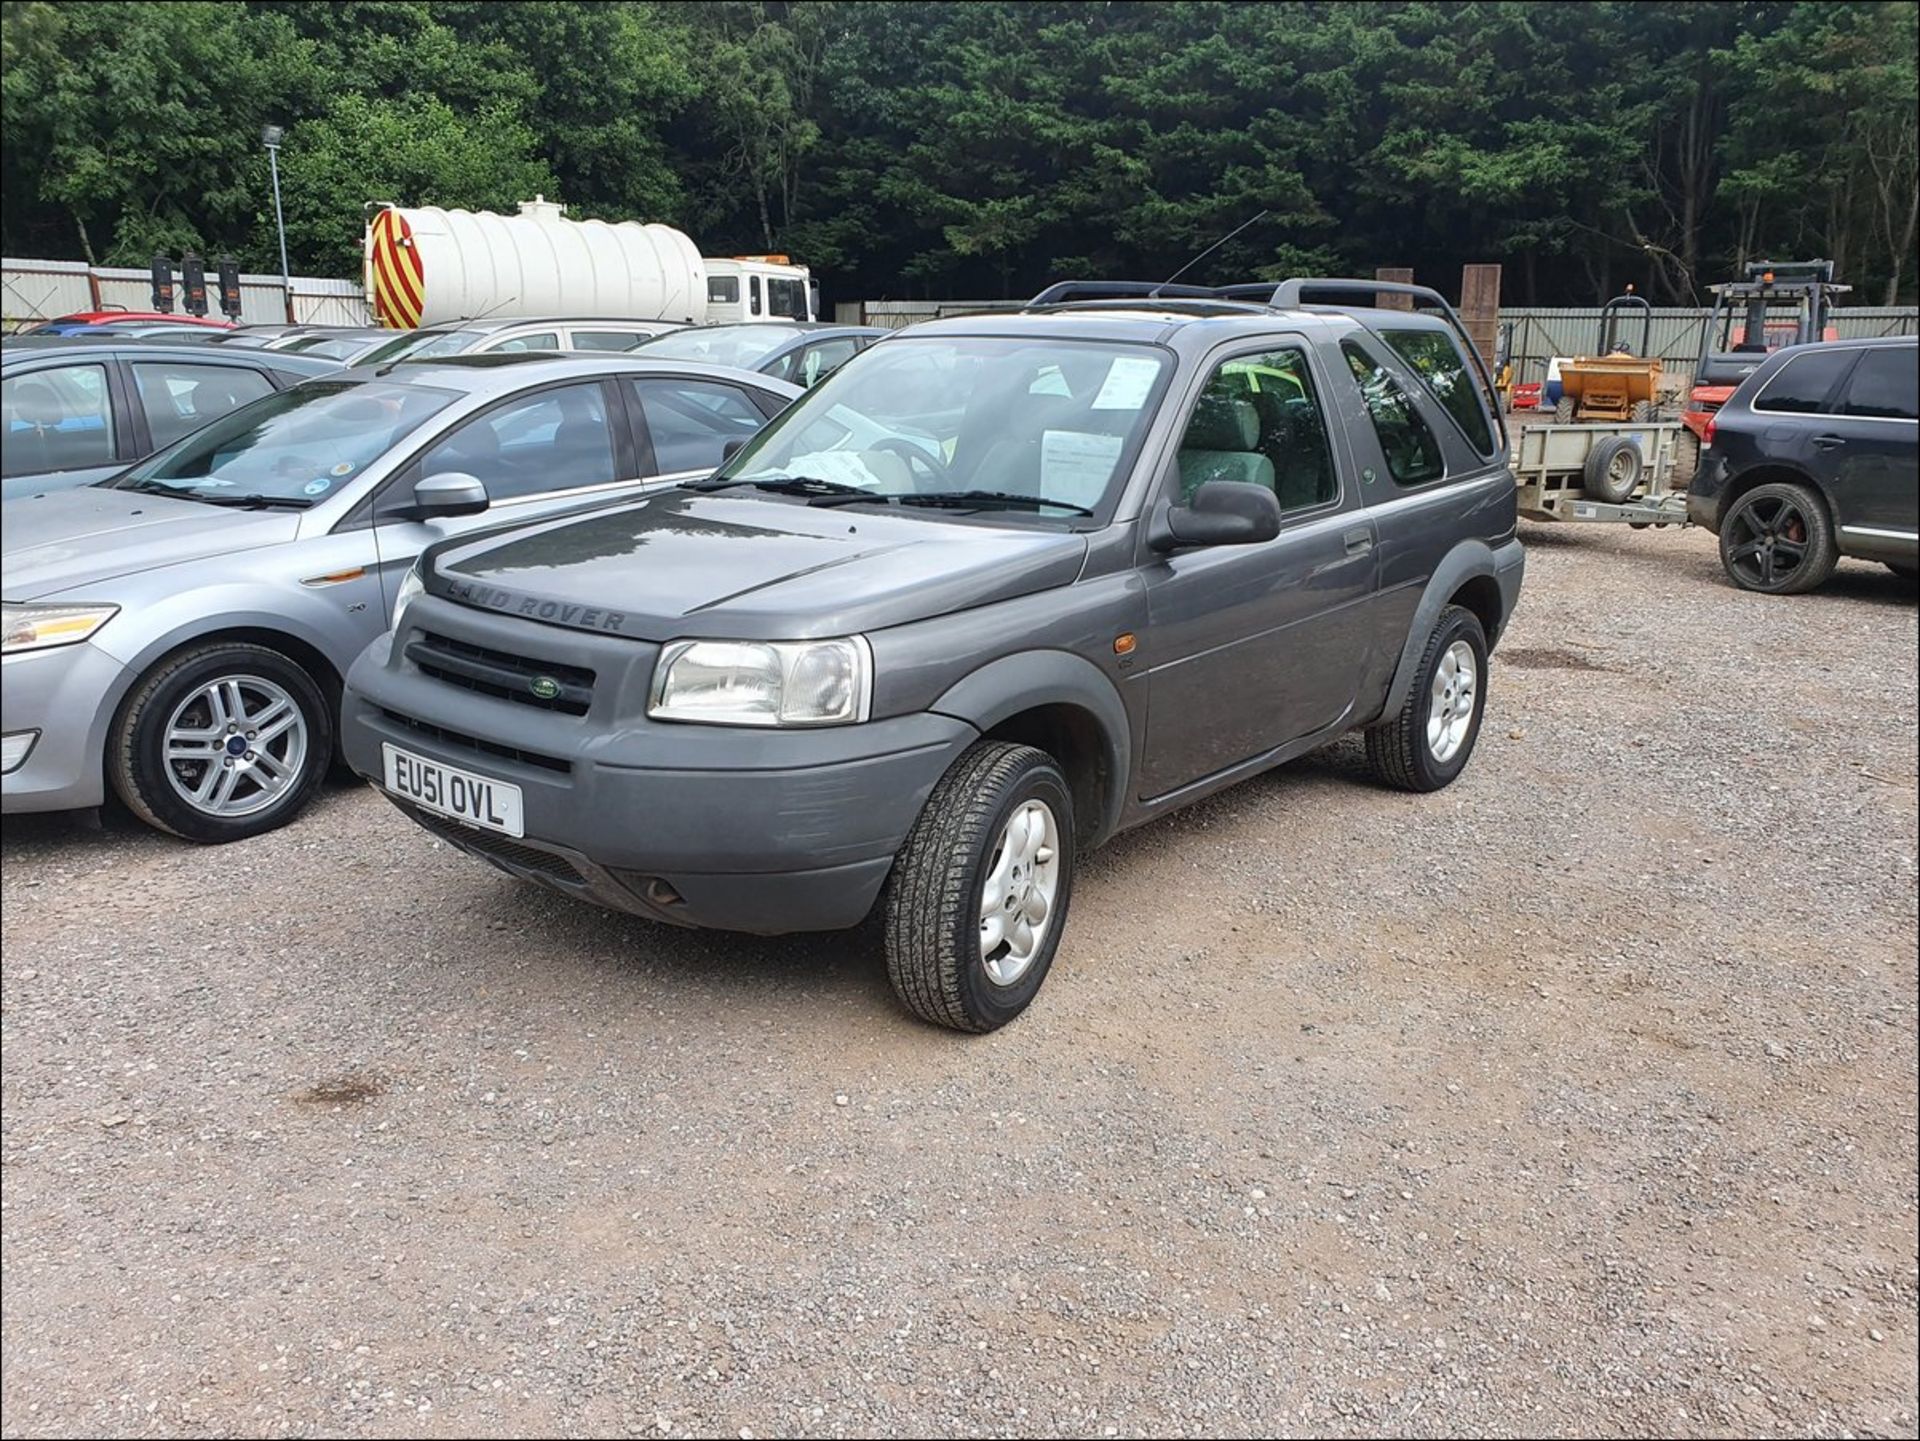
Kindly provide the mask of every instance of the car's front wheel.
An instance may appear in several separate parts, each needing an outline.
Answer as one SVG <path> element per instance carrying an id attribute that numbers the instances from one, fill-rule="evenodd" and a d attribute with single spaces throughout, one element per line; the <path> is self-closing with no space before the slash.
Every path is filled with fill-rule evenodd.
<path id="1" fill-rule="evenodd" d="M 897 857 L 884 902 L 885 947 L 890 981 L 905 1007 L 928 1022 L 970 1032 L 989 1032 L 1017 1017 L 1033 999 L 1050 968 L 1065 926 L 1073 882 L 1074 816 L 1068 783 L 1052 757 L 1032 747 L 982 740 L 963 754 L 936 786 Z"/>
<path id="2" fill-rule="evenodd" d="M 1727 512 L 1720 531 L 1719 544 L 1724 571 L 1742 589 L 1768 594 L 1799 594 L 1816 588 L 1830 577 L 1838 563 L 1838 545 L 1823 501 L 1811 488 L 1791 481 L 1762 484 L 1740 496 Z"/>
<path id="3" fill-rule="evenodd" d="M 256 644 L 232 642 L 201 645 L 168 657 L 143 678 L 120 713 L 108 741 L 107 771 L 117 793 L 134 813 L 149 824 L 190 840 L 214 844 L 248 838 L 287 824 L 308 803 L 324 778 L 333 749 L 333 725 L 324 693 L 307 670 L 285 654 Z"/>

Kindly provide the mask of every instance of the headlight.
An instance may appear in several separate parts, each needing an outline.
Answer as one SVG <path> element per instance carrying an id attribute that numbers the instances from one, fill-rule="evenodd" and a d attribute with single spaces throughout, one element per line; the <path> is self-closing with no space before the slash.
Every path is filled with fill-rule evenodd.
<path id="1" fill-rule="evenodd" d="M 401 624 L 404 612 L 411 600 L 423 592 L 424 584 L 417 561 L 403 579 L 398 589 L 391 616 L 390 629 L 397 632 Z"/>
<path id="2" fill-rule="evenodd" d="M 6 605 L 0 610 L 0 627 L 4 627 L 0 653 L 11 654 L 61 646 L 85 641 L 118 612 L 117 605 Z"/>
<path id="3" fill-rule="evenodd" d="M 863 637 L 808 642 L 680 641 L 665 646 L 656 667 L 648 712 L 655 719 L 752 726 L 814 726 L 858 722 L 868 719 L 872 684 L 872 653 Z"/>

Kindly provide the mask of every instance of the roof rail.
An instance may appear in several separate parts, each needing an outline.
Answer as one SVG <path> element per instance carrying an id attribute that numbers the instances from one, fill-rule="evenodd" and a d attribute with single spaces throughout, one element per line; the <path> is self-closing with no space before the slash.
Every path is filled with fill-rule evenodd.
<path id="1" fill-rule="evenodd" d="M 1221 295 L 1216 289 L 1192 285 L 1122 280 L 1118 281 L 1068 280 L 1050 285 L 1026 303 L 1029 308 L 1087 300 L 1104 300 L 1128 298 L 1161 298 L 1216 299 Z"/>

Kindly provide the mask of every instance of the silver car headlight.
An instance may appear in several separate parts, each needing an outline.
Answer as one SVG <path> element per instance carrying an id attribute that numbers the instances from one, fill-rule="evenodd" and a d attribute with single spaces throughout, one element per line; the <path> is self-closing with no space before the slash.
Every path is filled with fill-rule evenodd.
<path id="1" fill-rule="evenodd" d="M 873 664 L 869 644 L 859 636 L 810 642 L 680 641 L 664 646 L 655 670 L 648 712 L 653 719 L 745 726 L 821 726 L 865 721 L 870 712 Z"/>
<path id="2" fill-rule="evenodd" d="M 398 632 L 404 613 L 410 602 L 424 590 L 424 583 L 417 561 L 401 582 L 398 588 L 391 616 L 389 629 Z"/>
<path id="3" fill-rule="evenodd" d="M 9 655 L 73 644 L 87 640 L 116 614 L 120 607 L 111 604 L 50 605 L 10 604 L 0 607 L 0 652 Z"/>

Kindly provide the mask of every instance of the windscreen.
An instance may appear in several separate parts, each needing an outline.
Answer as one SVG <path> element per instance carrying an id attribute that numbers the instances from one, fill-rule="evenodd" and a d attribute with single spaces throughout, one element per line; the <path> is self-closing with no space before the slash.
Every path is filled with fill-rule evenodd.
<path id="1" fill-rule="evenodd" d="M 689 360 L 754 370 L 776 350 L 793 339 L 794 333 L 790 328 L 764 325 L 742 325 L 717 327 L 692 327 L 650 340 L 635 348 L 633 353 L 647 357 Z"/>
<path id="2" fill-rule="evenodd" d="M 812 480 L 859 488 L 890 499 L 938 500 L 991 495 L 1003 503 L 1024 498 L 1027 510 L 1094 513 L 1115 496 L 1132 463 L 1167 369 L 1164 354 L 1148 346 L 1022 338 L 953 336 L 890 338 L 853 358 L 800 399 L 720 472 L 719 478 L 743 481 Z"/>
<path id="3" fill-rule="evenodd" d="M 236 410 L 133 467 L 111 483 L 118 488 L 182 494 L 185 498 L 217 501 L 253 497 L 298 508 L 314 504 L 346 486 L 457 397 L 451 391 L 411 385 L 320 380 L 266 396 Z"/>

